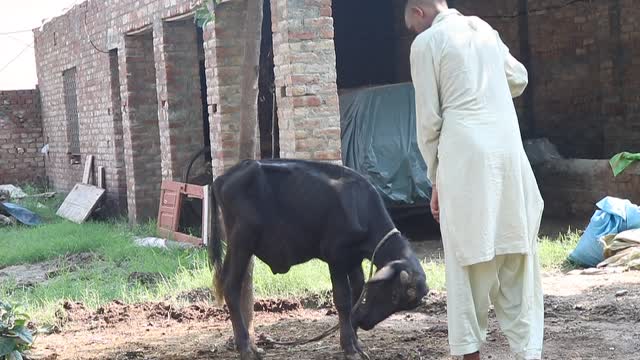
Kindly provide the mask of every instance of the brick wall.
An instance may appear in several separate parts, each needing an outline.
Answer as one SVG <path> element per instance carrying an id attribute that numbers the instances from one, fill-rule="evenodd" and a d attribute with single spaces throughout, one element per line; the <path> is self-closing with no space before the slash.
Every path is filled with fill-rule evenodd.
<path id="1" fill-rule="evenodd" d="M 56 188 L 66 190 L 81 178 L 82 165 L 69 165 L 69 133 L 65 115 L 62 72 L 76 68 L 80 151 L 83 159 L 89 154 L 96 155 L 96 164 L 106 168 L 108 201 L 114 208 L 125 209 L 125 198 L 132 220 L 137 221 L 155 214 L 160 179 L 179 178 L 186 161 L 202 144 L 203 136 L 199 90 L 196 33 L 188 13 L 198 2 L 187 0 L 159 0 L 143 2 L 132 0 L 88 0 L 34 32 L 45 142 L 49 142 L 51 154 L 46 170 Z M 639 113 L 640 87 L 640 30 L 637 20 L 640 10 L 633 0 L 567 3 L 563 0 L 493 0 L 482 2 L 460 0 L 451 2 L 464 13 L 480 15 L 497 29 L 513 54 L 527 64 L 531 75 L 529 89 L 516 103 L 524 136 L 548 136 L 566 157 L 606 157 L 619 150 L 633 150 L 640 135 Z M 271 0 L 271 6 L 276 88 L 281 156 L 340 162 L 340 128 L 336 82 L 336 61 L 331 0 Z M 249 40 L 244 32 L 248 0 L 229 0 L 217 7 L 216 19 L 203 33 L 213 171 L 217 175 L 238 161 L 241 116 L 240 87 L 243 76 L 244 43 Z M 395 10 L 395 32 L 399 34 L 396 75 L 399 80 L 407 76 L 406 59 L 410 37 L 398 27 L 402 12 Z M 144 51 L 137 45 L 144 38 Z M 143 51 L 144 56 L 132 56 L 137 51 Z M 133 76 L 143 80 L 131 81 Z"/>
<path id="2" fill-rule="evenodd" d="M 90 0 L 73 7 L 70 11 L 34 31 L 38 76 L 42 102 L 42 115 L 45 138 L 50 144 L 50 157 L 46 171 L 56 189 L 63 191 L 68 190 L 82 178 L 82 164 L 70 165 L 68 126 L 66 122 L 62 81 L 62 72 L 75 66 L 77 78 L 77 93 L 80 151 L 83 162 L 88 154 L 95 155 L 95 166 L 105 166 L 108 206 L 115 214 L 128 209 L 131 221 L 140 221 L 157 214 L 157 201 L 162 173 L 166 179 L 180 179 L 187 159 L 204 143 L 199 89 L 197 56 L 183 56 L 180 52 L 193 50 L 196 44 L 193 17 L 177 18 L 188 13 L 199 3 L 188 0 L 164 0 L 148 1 L 143 4 L 135 0 Z M 140 38 L 147 40 L 142 47 L 137 47 Z M 132 76 L 143 80 L 134 83 L 130 81 Z M 139 69 L 129 73 L 129 69 Z"/>
<path id="3" fill-rule="evenodd" d="M 41 98 L 43 123 L 45 139 L 50 144 L 50 152 L 46 167 L 47 174 L 55 188 L 60 191 L 69 191 L 75 183 L 81 181 L 83 164 L 87 155 L 95 155 L 95 165 L 105 167 L 108 204 L 117 209 L 123 209 L 127 205 L 122 203 L 121 193 L 123 186 L 124 171 L 117 159 L 119 152 L 117 145 L 122 143 L 117 136 L 117 122 L 121 120 L 113 106 L 112 97 L 110 56 L 95 50 L 87 40 L 84 24 L 85 12 L 88 25 L 86 29 L 93 42 L 105 50 L 108 17 L 103 15 L 111 2 L 94 1 L 76 6 L 67 13 L 46 24 L 41 30 L 34 30 L 36 61 Z M 81 164 L 70 164 L 70 151 L 64 102 L 63 81 L 62 72 L 76 67 L 76 85 Z"/>
<path id="4" fill-rule="evenodd" d="M 104 166 L 106 171 L 107 201 L 114 212 L 128 210 L 130 220 L 136 222 L 155 216 L 161 179 L 180 179 L 188 160 L 204 143 L 197 53 L 204 53 L 213 173 L 217 175 L 238 162 L 240 126 L 243 110 L 240 105 L 240 84 L 247 71 L 242 70 L 246 41 L 254 41 L 253 34 L 244 34 L 248 0 L 229 0 L 217 7 L 215 21 L 203 31 L 203 45 L 199 46 L 191 12 L 200 2 L 188 0 L 160 0 L 141 2 L 134 0 L 88 0 L 34 31 L 39 84 L 42 90 L 42 110 L 45 135 L 51 145 L 51 160 L 47 164 L 47 172 L 57 190 L 68 190 L 82 177 L 82 164 L 70 164 L 70 126 L 67 122 L 62 79 L 62 72 L 75 67 L 80 151 L 83 160 L 90 154 L 95 156 L 95 166 Z M 340 136 L 332 21 L 330 0 L 303 2 L 296 0 L 272 0 L 271 5 L 273 24 L 281 156 L 333 161 L 340 161 Z"/>
<path id="5" fill-rule="evenodd" d="M 612 196 L 624 199 L 628 199 L 635 204 L 640 204 L 640 165 L 636 164 L 631 166 L 624 172 L 617 177 L 613 176 L 608 160 L 570 159 L 563 159 L 543 164 L 534 168 L 541 192 L 545 202 L 545 216 L 561 218 L 570 218 L 589 219 L 596 209 L 595 203 L 607 196 Z"/>
<path id="6" fill-rule="evenodd" d="M 640 8 L 635 0 L 582 1 L 569 3 L 564 0 L 520 0 L 516 1 L 498 0 L 479 2 L 468 0 L 456 0 L 455 6 L 468 15 L 479 15 L 493 25 L 500 33 L 514 55 L 527 64 L 530 74 L 530 85 L 522 98 L 517 100 L 523 133 L 528 137 L 547 137 L 556 144 L 563 155 L 578 158 L 607 158 L 620 151 L 640 151 L 637 139 L 640 139 L 640 60 Z"/>
<path id="7" fill-rule="evenodd" d="M 45 164 L 44 157 L 39 150 L 43 146 L 42 125 L 40 114 L 39 95 L 38 90 L 20 90 L 16 91 L 0 91 L 0 184 L 43 183 L 45 173 L 44 168 Z"/>

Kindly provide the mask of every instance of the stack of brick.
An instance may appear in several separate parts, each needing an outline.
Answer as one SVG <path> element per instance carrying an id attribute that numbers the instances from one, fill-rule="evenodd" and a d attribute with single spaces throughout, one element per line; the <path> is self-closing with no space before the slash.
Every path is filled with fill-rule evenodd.
<path id="1" fill-rule="evenodd" d="M 34 90 L 0 91 L 0 184 L 39 183 L 44 182 L 45 170 L 45 159 L 39 150 L 43 146 L 42 123 L 40 113 L 39 96 L 38 89 Z"/>

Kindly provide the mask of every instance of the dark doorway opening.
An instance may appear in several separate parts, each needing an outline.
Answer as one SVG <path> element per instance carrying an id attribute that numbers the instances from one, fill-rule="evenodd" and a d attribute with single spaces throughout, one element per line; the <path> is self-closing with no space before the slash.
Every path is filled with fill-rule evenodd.
<path id="1" fill-rule="evenodd" d="M 399 57 L 400 16 L 399 12 L 402 7 L 401 1 L 377 0 L 333 0 L 332 9 L 334 22 L 337 80 L 338 88 L 352 88 L 365 86 L 391 84 L 399 81 L 399 66 L 407 66 Z M 406 59 L 408 63 L 408 54 L 405 54 Z"/>
<path id="2" fill-rule="evenodd" d="M 263 17 L 261 34 L 261 42 L 259 62 L 259 71 L 258 86 L 259 90 L 257 107 L 258 111 L 258 119 L 260 135 L 260 150 L 261 158 L 265 159 L 274 158 L 279 158 L 280 151 L 279 144 L 279 131 L 277 113 L 277 105 L 275 95 L 275 83 L 274 64 L 273 41 L 270 0 L 263 0 Z"/>
<path id="3" fill-rule="evenodd" d="M 211 144 L 210 137 L 210 126 L 209 111 L 207 97 L 207 92 L 206 69 L 205 63 L 204 42 L 203 30 L 200 26 L 196 26 L 197 30 L 198 59 L 199 63 L 200 94 L 202 105 L 203 130 L 204 138 L 204 147 L 210 148 Z M 206 163 L 211 161 L 211 152 L 208 151 L 204 154 Z"/>

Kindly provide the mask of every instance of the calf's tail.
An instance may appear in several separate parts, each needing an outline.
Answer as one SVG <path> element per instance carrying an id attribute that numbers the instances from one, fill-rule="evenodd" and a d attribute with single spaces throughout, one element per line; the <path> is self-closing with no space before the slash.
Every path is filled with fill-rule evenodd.
<path id="1" fill-rule="evenodd" d="M 211 236 L 208 242 L 207 250 L 208 254 L 209 265 L 212 270 L 212 286 L 213 294 L 218 304 L 222 304 L 224 298 L 223 285 L 223 243 L 218 205 L 217 203 L 215 187 L 215 182 L 213 188 L 210 193 L 211 203 L 211 221 L 210 225 L 211 232 Z"/>

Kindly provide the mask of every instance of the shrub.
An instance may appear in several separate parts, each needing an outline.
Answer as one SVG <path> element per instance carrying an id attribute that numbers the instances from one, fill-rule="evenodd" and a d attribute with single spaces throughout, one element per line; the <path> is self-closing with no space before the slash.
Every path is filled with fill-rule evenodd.
<path id="1" fill-rule="evenodd" d="M 19 312 L 19 308 L 15 307 L 10 304 L 0 300 L 0 360 L 22 360 L 24 351 L 29 349 L 33 342 L 33 335 L 27 327 L 29 317 L 26 313 Z"/>

